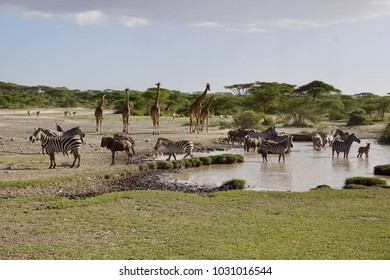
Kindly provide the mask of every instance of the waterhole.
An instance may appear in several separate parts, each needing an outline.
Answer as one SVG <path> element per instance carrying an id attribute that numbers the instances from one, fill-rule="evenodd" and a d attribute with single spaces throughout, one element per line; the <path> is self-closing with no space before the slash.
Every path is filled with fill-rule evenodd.
<path id="1" fill-rule="evenodd" d="M 224 153 L 240 154 L 244 156 L 244 163 L 229 165 L 218 165 L 204 166 L 187 170 L 182 172 L 168 175 L 166 179 L 169 181 L 174 181 L 203 184 L 215 184 L 218 186 L 227 180 L 238 178 L 246 180 L 246 189 L 274 191 L 288 191 L 297 192 L 306 191 L 317 186 L 325 184 L 335 189 L 339 189 L 343 187 L 346 178 L 357 176 L 372 177 L 377 177 L 385 179 L 390 185 L 390 178 L 383 176 L 374 176 L 373 172 L 375 165 L 390 164 L 390 146 L 377 144 L 374 140 L 370 140 L 364 139 L 361 144 L 353 143 L 348 159 L 344 159 L 341 152 L 339 158 L 332 158 L 332 148 L 327 146 L 320 151 L 314 150 L 310 142 L 295 142 L 291 153 L 287 154 L 285 162 L 278 162 L 278 155 L 268 155 L 268 162 L 263 162 L 261 157 L 258 153 L 251 150 L 250 152 L 244 152 L 243 148 L 235 148 L 225 152 L 213 152 L 213 154 Z M 359 146 L 364 146 L 366 142 L 371 143 L 371 148 L 368 159 L 364 154 L 362 158 L 357 158 L 357 151 Z M 204 156 L 208 154 L 194 154 L 194 156 Z M 167 159 L 165 156 L 160 159 Z M 178 156 L 179 160 L 183 156 Z"/>

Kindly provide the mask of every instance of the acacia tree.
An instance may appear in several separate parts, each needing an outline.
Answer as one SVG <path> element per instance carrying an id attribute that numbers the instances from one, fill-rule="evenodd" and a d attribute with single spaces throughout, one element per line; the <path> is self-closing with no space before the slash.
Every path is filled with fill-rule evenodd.
<path id="1" fill-rule="evenodd" d="M 304 85 L 303 85 L 297 88 L 295 92 L 300 95 L 309 96 L 311 96 L 314 104 L 316 98 L 325 95 L 332 93 L 341 93 L 341 90 L 338 89 L 328 84 L 321 81 L 316 80 Z"/>
<path id="2" fill-rule="evenodd" d="M 234 84 L 229 86 L 225 86 L 226 89 L 230 89 L 234 95 L 240 96 L 245 95 L 243 96 L 248 95 L 249 91 L 249 89 L 255 84 L 253 83 L 246 83 L 242 84 Z"/>
<path id="3" fill-rule="evenodd" d="M 278 107 L 283 96 L 290 95 L 294 90 L 295 86 L 293 85 L 281 83 L 273 82 L 257 82 L 250 88 L 249 93 L 252 97 L 253 106 L 257 109 L 260 105 L 262 112 L 267 113 L 272 109 Z"/>

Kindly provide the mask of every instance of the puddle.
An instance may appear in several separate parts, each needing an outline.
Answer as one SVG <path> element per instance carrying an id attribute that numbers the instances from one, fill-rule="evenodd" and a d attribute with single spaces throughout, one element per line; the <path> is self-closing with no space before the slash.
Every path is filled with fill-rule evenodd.
<path id="1" fill-rule="evenodd" d="M 345 178 L 357 176 L 374 177 L 373 172 L 375 165 L 390 164 L 390 145 L 378 145 L 374 140 L 362 140 L 361 144 L 353 143 L 348 159 L 344 159 L 341 153 L 339 158 L 332 158 L 332 148 L 327 146 L 321 151 L 314 150 L 310 142 L 295 142 L 294 147 L 292 152 L 286 155 L 286 161 L 278 162 L 278 155 L 269 155 L 267 164 L 263 162 L 261 156 L 255 152 L 244 152 L 243 148 L 236 148 L 223 152 L 214 152 L 210 154 L 232 153 L 244 155 L 244 163 L 229 165 L 218 165 L 204 166 L 169 175 L 166 180 L 173 181 L 186 182 L 204 184 L 213 184 L 220 185 L 227 180 L 238 178 L 246 180 L 247 185 L 247 189 L 275 191 L 288 191 L 297 192 L 306 191 L 319 185 L 326 184 L 333 188 L 338 189 L 343 188 Z M 359 146 L 363 146 L 367 142 L 371 142 L 370 158 L 357 158 L 357 151 Z M 374 176 L 386 179 L 390 185 L 390 179 L 386 176 Z M 204 156 L 209 154 L 198 153 L 193 156 Z M 179 155 L 178 159 L 184 157 Z M 166 156 L 159 158 L 166 159 Z"/>

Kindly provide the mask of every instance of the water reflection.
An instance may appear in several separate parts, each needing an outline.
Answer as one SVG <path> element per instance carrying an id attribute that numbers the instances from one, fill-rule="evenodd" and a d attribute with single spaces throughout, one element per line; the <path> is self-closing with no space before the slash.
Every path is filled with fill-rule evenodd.
<path id="1" fill-rule="evenodd" d="M 266 163 L 262 162 L 261 156 L 254 152 L 244 153 L 243 149 L 233 149 L 228 152 L 244 155 L 245 160 L 243 164 L 227 165 L 212 165 L 184 171 L 178 174 L 174 174 L 170 176 L 169 180 L 187 181 L 196 182 L 201 184 L 210 183 L 221 185 L 224 181 L 236 178 L 246 179 L 248 189 L 278 191 L 306 191 L 319 185 L 326 184 L 334 188 L 342 188 L 345 178 L 356 176 L 363 176 L 372 177 L 374 166 L 384 164 L 390 164 L 390 145 L 379 145 L 375 141 L 371 140 L 370 158 L 356 158 L 359 145 L 353 145 L 348 159 L 344 159 L 341 153 L 339 158 L 332 158 L 332 154 L 331 147 L 326 147 L 321 151 L 314 150 L 311 143 L 303 142 L 296 142 L 292 153 L 286 155 L 286 161 L 278 162 L 278 155 L 269 155 L 269 161 Z M 385 179 L 390 183 L 389 177 L 380 177 Z M 195 156 L 204 156 L 204 154 L 199 154 Z"/>

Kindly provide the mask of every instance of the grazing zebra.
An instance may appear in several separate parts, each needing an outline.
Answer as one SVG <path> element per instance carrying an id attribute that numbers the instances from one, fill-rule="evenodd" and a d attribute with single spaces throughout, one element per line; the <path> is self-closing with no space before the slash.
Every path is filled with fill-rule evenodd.
<path id="1" fill-rule="evenodd" d="M 55 156 L 55 152 L 62 152 L 64 153 L 70 150 L 74 157 L 74 160 L 71 168 L 73 168 L 77 159 L 78 161 L 77 167 L 81 166 L 80 165 L 80 157 L 79 150 L 82 144 L 81 139 L 71 138 L 53 137 L 45 134 L 43 128 L 37 128 L 33 135 L 29 138 L 32 143 L 36 140 L 41 140 L 43 146 L 47 152 L 50 156 L 50 164 L 49 169 L 56 168 Z"/>
<path id="2" fill-rule="evenodd" d="M 344 132 L 340 129 L 336 129 L 336 130 L 333 136 L 334 137 L 340 136 L 340 139 L 344 141 L 349 137 L 350 133 L 346 132 Z"/>
<path id="3" fill-rule="evenodd" d="M 359 138 L 356 137 L 354 133 L 351 133 L 345 141 L 334 140 L 333 144 L 332 145 L 332 157 L 334 157 L 334 152 L 336 152 L 338 157 L 340 152 L 343 152 L 344 154 L 344 158 L 348 158 L 348 156 L 350 149 L 351 146 L 354 141 L 358 143 L 360 143 L 361 142 Z"/>
<path id="4" fill-rule="evenodd" d="M 164 138 L 158 138 L 158 139 L 154 148 L 156 150 L 162 146 L 164 146 L 168 152 L 169 156 L 167 160 L 169 161 L 172 155 L 176 161 L 176 153 L 185 153 L 187 154 L 183 157 L 185 158 L 189 156 L 193 157 L 192 152 L 193 148 L 194 150 L 194 145 L 191 141 L 185 140 L 174 142 L 171 140 Z"/>
<path id="5" fill-rule="evenodd" d="M 285 154 L 286 150 L 293 147 L 293 136 L 288 136 L 285 140 L 281 142 L 277 142 L 270 140 L 265 140 L 260 144 L 259 153 L 262 155 L 263 161 L 268 161 L 267 157 L 268 153 L 279 154 L 279 158 L 278 160 L 280 163 L 281 157 L 283 157 L 283 161 L 285 161 Z"/>
<path id="6" fill-rule="evenodd" d="M 251 138 L 261 139 L 260 138 L 263 140 L 269 139 L 273 136 L 276 136 L 277 134 L 277 133 L 274 127 L 270 127 L 263 131 L 259 131 L 255 130 L 252 129 L 248 131 L 248 137 Z"/>

